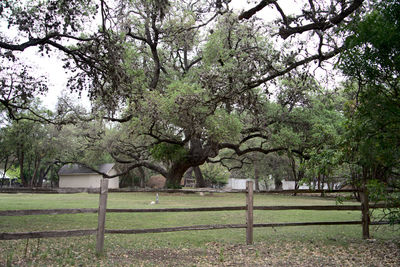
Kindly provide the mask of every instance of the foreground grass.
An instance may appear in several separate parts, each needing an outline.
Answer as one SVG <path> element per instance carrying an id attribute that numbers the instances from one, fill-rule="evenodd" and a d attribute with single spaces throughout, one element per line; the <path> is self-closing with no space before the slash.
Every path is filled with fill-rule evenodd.
<path id="1" fill-rule="evenodd" d="M 106 253 L 102 258 L 95 258 L 95 236 L 30 240 L 0 241 L 0 265 L 25 265 L 30 266 L 57 265 L 102 265 L 106 266 L 119 265 L 167 265 L 175 266 L 206 265 L 210 263 L 214 265 L 225 265 L 241 253 L 248 254 L 253 261 L 250 265 L 258 265 L 257 260 L 269 258 L 272 265 L 279 264 L 288 254 L 286 262 L 291 258 L 305 264 L 296 256 L 303 255 L 307 249 L 319 250 L 321 255 L 331 255 L 337 249 L 343 249 L 342 254 L 349 250 L 349 255 L 353 254 L 352 249 L 358 247 L 363 249 L 358 253 L 365 253 L 375 245 L 383 250 L 382 254 L 398 255 L 399 232 L 387 226 L 371 227 L 371 232 L 376 241 L 371 244 L 361 239 L 361 226 L 331 226 L 293 227 L 255 229 L 254 236 L 255 246 L 242 246 L 245 242 L 245 229 L 235 229 L 204 231 L 194 231 L 154 234 L 122 235 L 106 235 L 105 243 Z M 107 213 L 106 229 L 127 229 L 169 227 L 191 225 L 245 223 L 245 211 L 228 212 L 162 213 Z M 231 206 L 245 206 L 245 194 L 207 194 L 203 196 L 195 194 L 160 194 L 160 205 L 149 205 L 155 198 L 155 193 L 110 193 L 108 199 L 108 208 L 153 208 Z M 97 227 L 97 214 L 73 214 L 71 215 L 49 215 L 0 217 L 0 232 L 20 232 L 65 229 L 92 229 Z M 0 210 L 20 209 L 83 208 L 96 208 L 98 204 L 98 194 L 56 194 L 52 195 L 40 194 L 0 194 Z M 361 215 L 359 211 L 255 211 L 254 223 L 360 220 Z M 336 205 L 335 200 L 311 197 L 272 195 L 255 195 L 255 205 Z M 267 254 L 267 251 L 280 251 L 280 255 Z M 391 256 L 386 257 L 390 266 Z M 356 260 L 354 264 L 363 264 Z M 237 258 L 235 262 L 242 265 Z M 382 261 L 378 256 L 377 262 Z"/>

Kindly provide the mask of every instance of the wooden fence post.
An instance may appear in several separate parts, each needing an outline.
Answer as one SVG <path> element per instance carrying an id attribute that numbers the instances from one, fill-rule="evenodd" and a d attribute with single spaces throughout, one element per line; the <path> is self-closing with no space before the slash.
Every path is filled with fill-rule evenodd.
<path id="1" fill-rule="evenodd" d="M 96 253 L 99 255 L 103 253 L 104 245 L 105 224 L 106 212 L 107 201 L 108 189 L 108 179 L 103 178 L 100 182 L 100 194 L 99 199 L 98 220 L 97 238 L 96 245 Z"/>
<path id="2" fill-rule="evenodd" d="M 247 228 L 246 229 L 246 241 L 247 245 L 252 245 L 253 243 L 253 181 L 247 181 L 246 184 L 247 189 L 246 198 L 246 224 Z"/>
<path id="3" fill-rule="evenodd" d="M 369 239 L 370 237 L 369 226 L 370 222 L 369 205 L 369 201 L 367 188 L 364 185 L 364 188 L 359 192 L 360 196 L 361 205 L 362 219 L 362 229 L 363 239 Z"/>

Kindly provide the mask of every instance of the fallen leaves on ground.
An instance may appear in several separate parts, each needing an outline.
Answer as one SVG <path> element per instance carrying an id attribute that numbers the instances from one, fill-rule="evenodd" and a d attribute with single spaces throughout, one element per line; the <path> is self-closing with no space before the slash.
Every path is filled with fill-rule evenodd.
<path id="1" fill-rule="evenodd" d="M 251 245 L 216 243 L 209 243 L 203 248 L 196 247 L 139 249 L 135 250 L 116 246 L 106 252 L 106 255 L 99 257 L 87 257 L 88 251 L 79 251 L 80 249 L 71 247 L 67 252 L 57 255 L 48 250 L 46 255 L 28 253 L 28 257 L 19 256 L 13 258 L 12 265 L 25 266 L 153 266 L 261 266 L 380 266 L 400 266 L 400 240 L 382 241 L 371 240 L 341 243 L 334 240 L 327 242 L 318 241 L 268 242 L 261 242 Z M 0 256 L 0 266 L 6 265 L 6 259 Z M 93 254 L 94 250 L 89 252 Z"/>
<path id="2" fill-rule="evenodd" d="M 259 243 L 250 246 L 242 245 L 231 245 L 216 243 L 208 243 L 205 249 L 196 248 L 190 249 L 162 249 L 131 251 L 129 257 L 133 263 L 139 266 L 400 266 L 400 244 L 391 241 L 381 242 L 372 242 L 364 241 L 361 243 L 354 243 L 343 245 L 333 243 L 328 245 L 308 242 L 276 243 L 271 244 L 265 243 Z M 118 253 L 114 256 L 118 257 Z"/>

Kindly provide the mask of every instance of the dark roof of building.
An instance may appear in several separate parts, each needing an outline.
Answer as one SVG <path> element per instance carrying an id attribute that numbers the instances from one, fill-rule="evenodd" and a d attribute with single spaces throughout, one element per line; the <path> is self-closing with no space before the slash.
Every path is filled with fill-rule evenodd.
<path id="1" fill-rule="evenodd" d="M 59 170 L 58 174 L 61 175 L 84 174 L 96 174 L 96 172 L 84 166 L 77 164 L 66 164 Z M 105 163 L 107 164 L 102 164 L 96 167 L 97 170 L 102 173 L 107 173 L 113 168 L 115 164 L 113 163 Z"/>

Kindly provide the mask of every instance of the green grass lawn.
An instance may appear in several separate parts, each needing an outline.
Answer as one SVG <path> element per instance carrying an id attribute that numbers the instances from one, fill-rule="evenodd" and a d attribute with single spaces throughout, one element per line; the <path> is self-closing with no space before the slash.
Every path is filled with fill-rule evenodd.
<path id="1" fill-rule="evenodd" d="M 205 248 L 211 243 L 240 244 L 245 244 L 245 229 L 227 229 L 223 230 L 191 231 L 168 233 L 127 235 L 106 235 L 105 244 L 106 254 L 110 255 L 117 250 L 159 248 Z M 94 257 L 95 236 L 80 237 L 32 240 L 0 241 L 0 265 L 6 261 L 7 257 L 12 258 L 11 262 L 25 257 L 30 259 L 29 264 L 35 265 L 50 257 L 60 258 L 60 265 L 79 264 L 79 257 L 83 257 L 82 260 Z M 106 219 L 106 229 L 128 229 L 169 227 L 208 224 L 245 224 L 245 211 L 228 211 L 224 212 L 131 213 L 108 213 Z M 160 202 L 157 206 L 149 203 L 155 200 L 155 193 L 109 193 L 107 208 L 157 208 L 186 207 L 239 206 L 245 206 L 245 194 L 206 194 L 202 196 L 195 194 L 178 194 L 160 193 Z M 254 241 L 260 243 L 295 242 L 309 242 L 338 243 L 345 245 L 350 242 L 356 242 L 361 241 L 361 226 L 340 225 L 334 226 L 287 227 L 254 229 Z M 97 227 L 97 214 L 69 214 L 67 215 L 5 216 L 0 218 L 0 232 L 20 232 L 71 229 L 92 229 Z M 79 194 L 0 194 L 0 210 L 27 209 L 83 208 L 98 208 L 98 194 L 79 193 Z M 310 211 L 293 210 L 289 211 L 254 211 L 254 223 L 285 222 L 330 221 L 361 220 L 361 211 Z M 335 199 L 312 197 L 256 194 L 254 200 L 254 206 L 279 205 L 336 205 Z M 382 240 L 393 240 L 393 232 L 389 226 L 371 227 L 371 232 L 374 238 Z M 355 201 L 342 204 L 355 204 Z M 84 255 L 78 257 L 75 253 L 79 253 Z"/>

